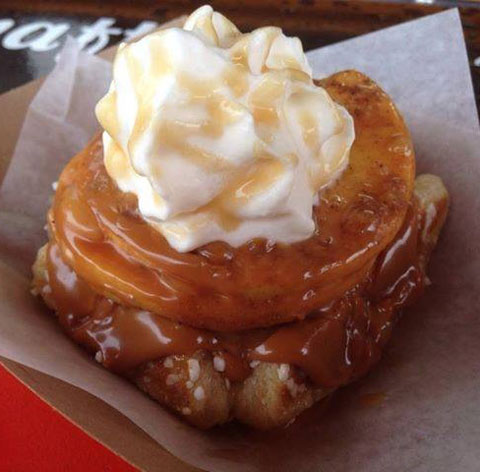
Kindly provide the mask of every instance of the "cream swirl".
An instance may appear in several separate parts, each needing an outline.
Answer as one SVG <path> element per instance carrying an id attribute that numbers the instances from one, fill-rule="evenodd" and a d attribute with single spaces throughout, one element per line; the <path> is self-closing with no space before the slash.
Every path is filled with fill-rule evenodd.
<path id="1" fill-rule="evenodd" d="M 183 28 L 171 28 L 152 33 L 134 43 L 121 45 L 115 58 L 111 88 L 97 105 L 96 114 L 103 128 L 104 158 L 106 170 L 122 191 L 135 193 L 142 217 L 164 235 L 172 247 L 181 252 L 189 251 L 209 242 L 220 240 L 237 247 L 253 238 L 265 238 L 276 242 L 291 243 L 308 238 L 314 231 L 312 209 L 322 188 L 335 180 L 345 167 L 354 137 L 353 120 L 346 110 L 334 102 L 324 89 L 313 84 L 311 70 L 299 39 L 286 37 L 279 28 L 267 27 L 243 35 L 227 18 L 205 6 L 195 11 L 187 20 Z"/>

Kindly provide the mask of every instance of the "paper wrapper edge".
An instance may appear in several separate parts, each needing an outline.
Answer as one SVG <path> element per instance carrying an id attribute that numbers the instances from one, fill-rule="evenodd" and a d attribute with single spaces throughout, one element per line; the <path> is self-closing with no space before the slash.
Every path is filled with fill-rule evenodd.
<path id="1" fill-rule="evenodd" d="M 63 381 L 7 359 L 0 357 L 0 364 L 18 380 L 59 413 L 110 450 L 131 464 L 143 470 L 155 470 L 160 463 L 163 470 L 174 472 L 192 472 L 201 470 L 184 463 L 164 449 L 148 435 L 118 411 L 101 400 L 85 391 Z"/>

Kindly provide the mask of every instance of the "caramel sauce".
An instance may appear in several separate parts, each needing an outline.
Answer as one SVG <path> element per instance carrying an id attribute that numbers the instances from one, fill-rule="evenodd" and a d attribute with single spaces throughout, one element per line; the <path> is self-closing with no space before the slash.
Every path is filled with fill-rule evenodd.
<path id="1" fill-rule="evenodd" d="M 420 294 L 423 288 L 423 272 L 419 266 L 419 255 L 417 210 L 414 205 L 409 208 L 404 224 L 393 242 L 379 257 L 374 268 L 362 286 L 357 287 L 341 299 L 312 314 L 308 319 L 281 327 L 263 343 L 248 354 L 249 359 L 294 364 L 308 374 L 310 378 L 315 384 L 330 387 L 341 385 L 361 376 L 379 359 L 384 345 L 389 338 L 399 309 L 409 303 Z"/>
<path id="2" fill-rule="evenodd" d="M 131 178 L 135 172 L 129 158 L 115 141 L 110 141 L 105 149 L 106 149 L 105 155 L 104 164 L 110 176 L 118 181 L 125 179 Z M 158 198 L 156 203 L 161 204 L 161 197 L 157 194 L 153 194 Z"/>
<path id="3" fill-rule="evenodd" d="M 119 179 L 133 178 L 135 173 L 144 174 L 135 164 L 135 150 L 146 131 L 150 129 L 155 138 L 153 152 L 173 151 L 209 173 L 224 172 L 226 180 L 230 182 L 219 196 L 203 207 L 195 209 L 192 213 L 204 213 L 227 231 L 234 231 L 241 222 L 237 215 L 239 207 L 279 180 L 284 169 L 283 164 L 274 159 L 246 169 L 234 166 L 226 159 L 190 142 L 191 136 L 205 136 L 215 139 L 221 137 L 226 127 L 236 122 L 242 115 L 242 106 L 220 95 L 217 90 L 225 84 L 236 98 L 244 95 L 248 91 L 247 52 L 248 42 L 242 43 L 232 51 L 233 65 L 227 67 L 220 78 L 202 80 L 185 73 L 177 74 L 176 79 L 179 88 L 187 93 L 186 103 L 197 105 L 205 109 L 208 118 L 200 123 L 168 119 L 169 109 L 162 109 L 154 120 L 155 97 L 160 79 L 172 70 L 171 58 L 158 41 L 152 38 L 150 46 L 150 61 L 145 65 L 130 47 L 121 49 L 116 57 L 114 70 L 118 69 L 120 62 L 127 68 L 137 103 L 136 115 L 127 146 L 127 154 L 119 147 L 120 129 L 117 114 L 117 100 L 115 90 L 110 91 L 99 103 L 97 113 L 105 131 L 115 140 L 105 152 L 105 164 L 110 176 Z M 272 128 L 279 128 L 279 118 L 277 109 L 281 108 L 278 103 L 284 93 L 286 80 L 296 76 L 294 70 L 286 73 L 273 72 L 266 75 L 263 81 L 254 91 L 249 99 L 253 115 L 257 123 L 271 129 L 262 131 L 267 141 L 272 139 Z M 162 160 L 153 158 L 148 162 L 149 172 L 157 179 L 162 179 Z M 212 27 L 211 19 L 206 19 L 204 26 L 214 42 L 218 40 Z M 173 223 L 170 230 L 180 235 L 182 228 Z M 162 197 L 153 192 L 159 206 L 164 204 Z M 272 41 L 279 31 L 268 32 Z"/>
<path id="4" fill-rule="evenodd" d="M 119 305 L 112 300 L 98 295 L 63 261 L 57 243 L 51 242 L 48 247 L 47 266 L 52 293 L 50 298 L 53 302 L 60 323 L 70 336 L 93 353 L 101 353 L 100 360 L 105 367 L 118 372 L 127 372 L 148 361 L 163 358 L 170 355 L 192 355 L 198 350 L 204 350 L 221 354 L 226 363 L 225 374 L 231 381 L 241 381 L 251 372 L 241 350 L 247 346 L 237 337 L 197 329 L 173 322 L 155 313 Z M 265 336 L 262 332 L 252 333 L 247 341 L 254 342 Z"/>
<path id="5" fill-rule="evenodd" d="M 285 82 L 274 74 L 266 74 L 262 81 L 251 94 L 249 100 L 249 104 L 256 122 L 276 128 L 279 126 L 279 118 L 276 110 L 279 109 L 278 102 L 284 92 Z"/>
<path id="6" fill-rule="evenodd" d="M 83 280 L 79 279 L 77 275 L 63 260 L 60 254 L 59 247 L 55 244 L 49 244 L 47 258 L 47 267 L 49 283 L 52 290 L 52 296 L 57 314 L 61 316 L 75 313 L 75 317 L 80 318 L 90 315 L 94 308 L 98 297 L 88 285 Z"/>
<path id="7" fill-rule="evenodd" d="M 117 95 L 115 91 L 108 93 L 98 102 L 96 109 L 96 113 L 99 119 L 100 123 L 102 127 L 110 136 L 117 137 L 119 136 L 119 132 L 120 130 L 118 120 L 116 115 L 117 111 Z"/>
<path id="8" fill-rule="evenodd" d="M 206 204 L 190 214 L 205 212 L 205 218 L 211 218 L 215 220 L 220 227 L 227 231 L 231 231 L 235 229 L 240 225 L 241 221 L 227 206 L 226 194 L 230 189 L 227 190 L 207 204 Z"/>
<path id="9" fill-rule="evenodd" d="M 224 73 L 223 78 L 223 82 L 229 87 L 233 94 L 236 98 L 243 96 L 247 92 L 248 88 L 248 77 L 246 67 L 240 63 L 236 63 L 234 67 L 228 67 Z"/>
<path id="10" fill-rule="evenodd" d="M 356 72 L 328 79 L 326 86 L 341 104 L 344 99 L 356 121 L 357 137 L 351 152 L 350 162 L 341 179 L 320 194 L 320 203 L 312 209 L 317 231 L 310 239 L 291 245 L 273 244 L 263 240 L 253 240 L 237 248 L 216 241 L 188 253 L 179 253 L 170 247 L 161 234 L 139 216 L 136 198 L 119 190 L 106 172 L 101 141 L 97 137 L 65 167 L 48 217 L 51 236 L 47 258 L 50 289 L 49 300 L 55 308 L 63 326 L 75 340 L 100 356 L 103 365 L 120 372 L 126 372 L 146 362 L 170 355 L 191 354 L 199 349 L 223 356 L 226 363 L 226 375 L 237 382 L 249 374 L 249 362 L 256 360 L 291 364 L 302 370 L 315 385 L 330 387 L 342 385 L 359 376 L 378 360 L 383 346 L 389 337 L 399 311 L 422 291 L 425 260 L 429 250 L 418 235 L 426 218 L 418 218 L 417 202 L 412 199 L 414 168 L 413 154 L 400 155 L 391 149 L 401 134 L 408 138 L 408 133 L 396 110 L 384 96 L 365 87 L 345 86 L 348 77 L 365 82 Z M 254 184 L 247 180 L 247 191 L 254 191 Z"/>
<path id="11" fill-rule="evenodd" d="M 370 393 L 364 394 L 359 397 L 359 402 L 362 407 L 375 407 L 379 406 L 383 404 L 387 398 L 386 394 L 382 392 L 377 392 L 379 393 Z"/>
<path id="12" fill-rule="evenodd" d="M 319 228 L 314 238 L 289 246 L 278 244 L 269 247 L 266 241 L 253 241 L 237 249 L 220 242 L 207 244 L 208 251 L 201 249 L 183 255 L 172 249 L 161 235 L 138 215 L 136 197 L 120 192 L 107 174 L 103 163 L 101 142 L 97 139 L 69 163 L 62 175 L 52 209 L 53 231 L 65 261 L 99 293 L 128 305 L 134 305 L 193 326 L 230 331 L 270 325 L 303 317 L 314 309 L 342 295 L 361 281 L 367 274 L 381 246 L 377 238 L 384 235 L 379 229 L 379 200 L 360 193 L 351 206 L 344 208 L 336 193 L 324 195 L 325 201 L 314 209 Z M 233 224 L 227 207 L 222 216 L 225 225 Z M 255 191 L 255 184 L 247 178 L 247 191 Z M 354 231 L 355 240 L 350 239 Z"/>
<path id="13" fill-rule="evenodd" d="M 92 352 L 100 352 L 102 364 L 115 371 L 127 372 L 144 363 L 171 355 L 190 355 L 199 349 L 223 356 L 226 364 L 225 374 L 232 382 L 244 380 L 250 373 L 249 362 L 253 360 L 291 364 L 302 370 L 314 385 L 331 388 L 345 384 L 365 373 L 380 357 L 383 346 L 389 338 L 399 309 L 416 297 L 423 288 L 423 273 L 419 265 L 421 246 L 418 212 L 414 201 L 408 211 L 403 225 L 395 238 L 379 257 L 363 282 L 340 298 L 316 310 L 305 320 L 267 329 L 259 329 L 233 333 L 224 333 L 195 328 L 169 320 L 158 314 L 121 304 L 98 294 L 66 264 L 56 241 L 50 241 L 47 258 L 47 264 L 51 294 L 61 324 L 73 338 Z M 77 234 L 87 235 L 101 245 L 101 234 L 89 229 L 89 216 L 84 207 L 84 220 L 75 220 L 78 225 Z"/>
<path id="14" fill-rule="evenodd" d="M 193 328 L 173 322 L 154 313 L 120 305 L 107 298 L 97 295 L 87 283 L 80 279 L 72 269 L 63 261 L 57 244 L 51 242 L 48 248 L 47 267 L 54 305 L 61 324 L 68 333 L 78 342 L 84 345 L 93 352 L 100 352 L 103 365 L 113 370 L 123 372 L 134 368 L 148 361 L 172 355 L 192 354 L 199 349 L 213 351 L 225 350 L 224 357 L 228 366 L 226 374 L 233 380 L 243 379 L 245 375 L 245 364 L 239 355 L 237 344 L 233 349 L 234 354 L 228 353 L 228 346 L 233 343 L 228 340 L 220 345 L 219 338 L 214 333 Z"/>
<path id="15" fill-rule="evenodd" d="M 249 41 L 246 35 L 244 38 L 236 42 L 233 47 L 231 53 L 231 59 L 234 64 L 241 66 L 248 69 L 248 49 Z"/>
<path id="16" fill-rule="evenodd" d="M 328 102 L 332 112 L 336 118 L 336 123 L 333 135 L 320 147 L 319 131 L 317 127 L 317 120 L 310 110 L 302 110 L 297 117 L 302 130 L 303 139 L 313 155 L 323 152 L 329 153 L 332 147 L 338 149 L 334 157 L 330 156 L 323 166 L 311 169 L 309 173 L 309 180 L 311 188 L 317 191 L 328 184 L 328 180 L 335 169 L 340 167 L 341 159 L 344 155 L 346 150 L 346 144 L 344 134 L 346 124 L 341 118 L 337 110 Z"/>
<path id="17" fill-rule="evenodd" d="M 220 195 L 217 200 L 223 207 L 234 211 L 247 204 L 249 200 L 275 184 L 285 173 L 285 165 L 279 160 L 265 154 L 261 156 L 257 155 L 257 160 L 253 165 L 249 166 L 247 170 L 236 178 L 233 181 Z"/>
<path id="18" fill-rule="evenodd" d="M 163 147 L 169 148 L 176 151 L 181 155 L 205 170 L 211 172 L 216 172 L 224 170 L 230 170 L 232 167 L 228 160 L 209 152 L 198 146 L 191 144 L 187 141 L 188 137 L 194 134 L 189 126 L 180 122 L 170 121 L 163 121 L 156 126 L 155 135 L 155 148 L 160 149 Z M 213 130 L 210 128 L 209 134 L 214 133 L 223 132 L 223 128 Z M 204 129 L 210 126 L 207 122 L 202 128 Z"/>
<path id="19" fill-rule="evenodd" d="M 317 131 L 317 121 L 311 112 L 305 110 L 300 114 L 299 118 L 299 122 L 302 128 L 303 139 L 312 152 L 317 151 L 319 147 L 319 143 Z"/>

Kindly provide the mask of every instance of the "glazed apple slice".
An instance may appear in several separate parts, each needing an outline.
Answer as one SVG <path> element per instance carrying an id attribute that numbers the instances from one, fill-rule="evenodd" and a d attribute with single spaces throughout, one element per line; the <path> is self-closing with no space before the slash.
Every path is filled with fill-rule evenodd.
<path id="1" fill-rule="evenodd" d="M 349 165 L 335 183 L 320 193 L 318 205 L 312 208 L 317 230 L 311 238 L 291 245 L 272 244 L 264 240 L 254 240 L 238 248 L 233 248 L 222 242 L 211 243 L 189 253 L 179 253 L 170 247 L 163 236 L 138 216 L 135 197 L 119 191 L 104 169 L 101 143 L 99 136 L 68 164 L 61 177 L 53 208 L 54 233 L 65 260 L 77 273 L 100 293 L 126 304 L 153 311 L 196 327 L 227 331 L 264 327 L 305 317 L 310 312 L 337 298 L 364 279 L 379 252 L 387 246 L 400 228 L 412 197 L 415 169 L 414 153 L 409 133 L 403 120 L 392 101 L 371 79 L 356 71 L 345 71 L 318 82 L 333 98 L 350 112 L 354 120 L 356 139 L 351 150 Z"/>

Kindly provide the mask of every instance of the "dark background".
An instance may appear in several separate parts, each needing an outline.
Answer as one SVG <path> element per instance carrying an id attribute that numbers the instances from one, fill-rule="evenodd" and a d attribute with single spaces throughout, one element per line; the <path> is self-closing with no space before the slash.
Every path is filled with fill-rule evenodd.
<path id="1" fill-rule="evenodd" d="M 460 8 L 477 98 L 480 94 L 480 68 L 474 63 L 480 64 L 480 2 L 433 1 L 427 0 L 415 1 L 307 0 L 219 0 L 210 2 L 217 9 L 233 20 L 242 30 L 247 31 L 260 26 L 275 24 L 282 27 L 287 34 L 299 36 L 306 50 L 352 37 L 456 6 Z M 206 1 L 169 0 L 159 1 L 137 0 L 98 1 L 88 0 L 68 0 L 20 1 L 0 0 L 0 93 L 48 73 L 54 65 L 55 57 L 61 46 L 48 51 L 34 51 L 29 48 L 9 50 L 3 46 L 7 35 L 21 26 L 41 21 L 47 21 L 53 24 L 68 23 L 70 29 L 58 40 L 62 44 L 68 34 L 77 38 L 83 27 L 91 25 L 100 18 L 111 18 L 115 21 L 112 26 L 123 30 L 134 28 L 145 20 L 161 23 L 180 15 L 189 13 Z M 11 19 L 15 23 L 8 30 L 2 33 L 1 23 L 6 19 Z M 120 34 L 110 36 L 109 45 L 116 43 L 124 37 Z M 23 39 L 28 42 L 41 34 L 42 30 Z"/>

